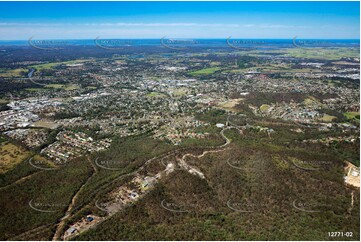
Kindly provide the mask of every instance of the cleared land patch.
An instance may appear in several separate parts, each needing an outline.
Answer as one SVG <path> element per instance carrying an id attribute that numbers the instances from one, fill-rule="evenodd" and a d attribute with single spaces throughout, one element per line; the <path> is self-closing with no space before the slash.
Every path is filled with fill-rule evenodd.
<path id="1" fill-rule="evenodd" d="M 221 69 L 222 68 L 217 67 L 214 67 L 210 68 L 205 68 L 200 70 L 189 72 L 189 74 L 194 76 L 203 75 L 208 75 L 212 74 Z"/>
<path id="2" fill-rule="evenodd" d="M 0 146 L 0 174 L 12 169 L 14 166 L 30 156 L 30 152 L 29 152 L 25 149 L 19 146 L 17 146 L 9 142 L 2 142 Z"/>

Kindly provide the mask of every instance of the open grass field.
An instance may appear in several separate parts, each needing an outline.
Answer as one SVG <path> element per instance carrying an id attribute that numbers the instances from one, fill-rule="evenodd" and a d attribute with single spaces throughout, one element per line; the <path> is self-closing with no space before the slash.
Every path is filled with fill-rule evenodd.
<path id="1" fill-rule="evenodd" d="M 344 115 L 348 120 L 360 120 L 360 116 L 359 112 L 345 112 Z"/>
<path id="2" fill-rule="evenodd" d="M 244 100 L 243 98 L 239 98 L 237 99 L 231 99 L 224 102 L 219 103 L 218 106 L 219 108 L 230 111 L 235 111 L 235 112 L 239 110 L 236 107 L 238 104 Z"/>
<path id="3" fill-rule="evenodd" d="M 194 76 L 205 75 L 209 75 L 214 73 L 219 70 L 221 70 L 221 68 L 217 67 L 213 67 L 211 68 L 205 68 L 200 70 L 189 72 L 190 75 Z"/>
<path id="4" fill-rule="evenodd" d="M 9 101 L 5 99 L 1 99 L 0 97 L 0 104 L 7 104 Z"/>
<path id="5" fill-rule="evenodd" d="M 187 95 L 187 93 L 190 91 L 188 90 L 190 89 L 186 88 L 180 87 L 182 88 L 175 88 L 173 91 L 173 96 L 176 97 L 181 97 Z"/>
<path id="6" fill-rule="evenodd" d="M 19 68 L 15 69 L 0 69 L 0 77 L 22 77 L 23 75 L 23 73 L 27 73 L 28 71 L 27 69 L 23 68 Z"/>
<path id="7" fill-rule="evenodd" d="M 60 89 L 61 89 L 69 91 L 71 90 L 75 90 L 79 89 L 79 86 L 78 85 L 68 84 L 70 85 L 56 84 L 49 84 L 44 86 L 47 88 Z"/>
<path id="8" fill-rule="evenodd" d="M 91 59 L 80 59 L 78 60 L 67 61 L 61 62 L 56 62 L 48 63 L 33 65 L 29 66 L 29 68 L 33 68 L 37 70 L 38 71 L 48 70 L 60 65 L 66 65 L 82 63 L 89 61 Z M 27 68 L 23 68 L 9 69 L 1 68 L 0 71 L 0 77 L 25 77 L 24 73 L 25 74 L 27 74 L 29 70 Z"/>
<path id="9" fill-rule="evenodd" d="M 158 98 L 162 98 L 166 97 L 166 95 L 161 93 L 155 92 L 151 92 L 146 95 L 147 97 Z"/>
<path id="10" fill-rule="evenodd" d="M 360 57 L 359 51 L 361 51 L 357 48 L 348 48 L 345 47 L 341 48 L 290 48 L 286 50 L 284 50 L 285 52 L 285 56 L 287 56 L 299 58 L 322 59 L 323 60 L 338 60 L 345 57 L 358 58 Z"/>
<path id="11" fill-rule="evenodd" d="M 259 111 L 266 112 L 270 107 L 270 105 L 266 104 L 262 104 L 259 109 L 261 110 Z"/>
<path id="12" fill-rule="evenodd" d="M 30 152 L 28 151 L 24 148 L 13 144 L 9 142 L 5 141 L 0 144 L 0 174 L 6 172 L 10 170 L 19 163 L 21 162 L 30 156 Z"/>
<path id="13" fill-rule="evenodd" d="M 359 48 L 349 47 L 322 48 L 301 48 L 294 47 L 290 48 L 281 49 L 273 50 L 262 50 L 240 51 L 234 52 L 238 54 L 245 55 L 256 57 L 264 57 L 270 55 L 282 55 L 291 57 L 302 58 L 314 59 L 327 60 L 339 60 L 344 57 L 359 58 L 360 56 L 359 52 L 360 52 Z M 309 68 L 305 68 L 306 71 Z M 297 69 L 293 70 L 297 72 Z"/>
<path id="14" fill-rule="evenodd" d="M 78 85 L 70 84 L 48 84 L 43 87 L 39 88 L 27 88 L 24 90 L 31 92 L 38 92 L 43 91 L 49 89 L 61 89 L 66 91 L 70 91 L 79 89 L 80 87 Z"/>
<path id="15" fill-rule="evenodd" d="M 310 105 L 321 105 L 321 102 L 315 98 L 311 96 L 307 97 L 309 98 L 304 99 L 303 104 L 307 106 Z"/>
<path id="16" fill-rule="evenodd" d="M 336 119 L 338 118 L 335 116 L 330 115 L 326 114 L 325 113 L 321 119 L 323 122 L 331 122 Z"/>
<path id="17" fill-rule="evenodd" d="M 58 125 L 52 121 L 44 119 L 42 120 L 40 120 L 30 125 L 33 127 L 37 127 L 50 129 L 54 129 L 58 127 Z"/>
<path id="18" fill-rule="evenodd" d="M 54 62 L 41 64 L 29 66 L 31 68 L 33 68 L 37 70 L 38 71 L 48 70 L 60 65 L 64 65 L 73 64 L 83 63 L 89 61 L 89 59 L 78 59 L 80 60 L 75 60 L 60 62 Z"/>

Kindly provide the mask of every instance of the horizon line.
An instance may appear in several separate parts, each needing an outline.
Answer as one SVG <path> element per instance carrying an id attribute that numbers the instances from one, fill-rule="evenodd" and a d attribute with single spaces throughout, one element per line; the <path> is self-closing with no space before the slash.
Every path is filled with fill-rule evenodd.
<path id="1" fill-rule="evenodd" d="M 36 39 L 31 37 L 28 39 L 0 39 L 0 41 L 26 41 L 35 40 L 33 41 L 40 40 L 95 40 L 98 38 L 101 40 L 152 40 L 169 39 L 185 39 L 192 40 L 190 39 L 207 40 L 226 40 L 231 37 L 234 39 L 255 40 L 257 39 L 262 40 L 292 40 L 296 38 L 298 39 L 296 40 L 359 40 L 360 42 L 360 38 L 299 38 L 296 36 L 289 38 L 255 38 L 235 37 L 229 36 L 225 38 L 211 37 L 213 38 L 201 38 L 193 37 L 195 38 L 187 37 L 172 37 L 166 38 L 168 36 L 165 36 L 158 38 L 99 38 L 101 36 L 97 36 L 99 37 L 92 38 L 68 38 L 64 39 L 58 38 L 51 38 L 47 39 L 43 38 Z"/>

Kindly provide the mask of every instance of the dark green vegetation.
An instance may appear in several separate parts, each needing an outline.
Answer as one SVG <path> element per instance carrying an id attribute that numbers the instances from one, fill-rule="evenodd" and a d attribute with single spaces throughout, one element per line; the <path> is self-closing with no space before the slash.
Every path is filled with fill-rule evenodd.
<path id="1" fill-rule="evenodd" d="M 317 88 L 325 88 L 322 84 L 310 90 L 293 90 L 286 82 L 300 80 L 299 87 L 313 82 L 307 78 L 295 78 L 294 74 L 317 72 L 319 68 L 310 68 L 299 64 L 306 59 L 286 58 L 282 64 L 266 55 L 281 57 L 285 56 L 305 58 L 316 55 L 313 51 L 279 49 L 275 52 L 256 50 L 231 54 L 227 51 L 184 54 L 176 51 L 168 55 L 145 54 L 126 56 L 108 51 L 105 59 L 85 60 L 82 52 L 65 50 L 55 60 L 52 53 L 29 55 L 40 60 L 37 64 L 20 64 L 11 72 L 6 65 L 12 65 L 14 56 L 0 52 L 0 57 L 7 60 L 2 63 L 0 93 L 0 111 L 8 109 L 7 103 L 14 99 L 9 93 L 20 99 L 27 97 L 56 97 L 70 101 L 53 115 L 41 115 L 71 124 L 63 119 L 78 117 L 94 125 L 86 125 L 81 121 L 48 132 L 49 139 L 43 147 L 28 151 L 31 157 L 39 153 L 41 149 L 55 141 L 56 134 L 62 129 L 85 133 L 94 139 L 112 138 L 111 147 L 105 151 L 85 155 L 49 170 L 36 169 L 28 163 L 29 158 L 23 159 L 8 171 L 0 175 L 0 219 L 0 240 L 51 240 L 57 228 L 62 232 L 88 214 L 106 216 L 94 203 L 108 201 L 110 192 L 130 181 L 136 172 L 145 176 L 164 170 L 168 161 L 178 162 L 184 154 L 199 155 L 206 151 L 215 151 L 200 158 L 187 157 L 185 162 L 205 174 L 205 180 L 180 168 L 161 180 L 154 189 L 143 198 L 94 228 L 79 235 L 73 240 L 322 240 L 359 239 L 359 191 L 344 184 L 344 160 L 359 166 L 359 139 L 350 140 L 359 132 L 359 128 L 345 129 L 342 125 L 360 125 L 357 104 L 353 107 L 331 108 L 323 103 L 327 99 L 352 98 L 338 90 L 318 93 Z M 153 133 L 166 122 L 147 129 L 147 122 L 132 127 L 132 121 L 143 117 L 152 123 L 154 112 L 171 126 L 178 116 L 190 116 L 207 124 L 196 126 L 192 132 L 207 135 L 203 138 L 183 138 L 179 146 L 168 140 L 153 139 Z M 254 110 L 267 111 L 269 107 L 282 104 L 298 103 L 302 109 L 313 105 L 323 116 L 325 124 L 337 124 L 327 131 L 320 131 L 319 126 L 285 121 L 281 117 L 260 116 Z M 117 127 L 126 128 L 128 137 L 122 138 L 111 131 L 103 133 L 107 124 L 100 125 L 96 122 L 106 118 L 110 125 L 117 118 L 128 122 Z M 334 66 L 331 62 L 347 55 L 358 57 L 358 51 L 329 51 L 323 62 L 330 72 Z M 108 92 L 112 95 L 74 103 L 71 98 L 96 90 L 100 92 Z M 218 148 L 226 142 L 215 124 L 231 121 L 231 125 L 247 127 L 242 131 L 228 127 L 223 133 L 230 141 L 229 146 Z M 332 80 L 325 79 L 321 81 L 335 87 L 360 88 L 348 79 Z M 217 102 L 240 99 L 232 110 L 233 114 L 229 117 L 227 111 L 216 108 Z M 329 238 L 328 232 L 353 232 L 353 237 Z M 30 68 L 35 68 L 33 78 L 46 86 L 41 86 L 28 80 L 27 74 Z M 174 66 L 187 67 L 178 71 L 159 71 L 159 66 L 170 67 Z M 184 84 L 180 87 L 171 80 L 195 79 Z M 175 100 L 177 108 L 168 109 L 164 104 Z M 81 67 L 68 67 L 69 63 L 85 62 Z M 137 83 L 149 79 L 151 84 L 144 82 L 140 89 Z M 330 138 L 336 138 L 331 142 L 316 142 Z M 322 60 L 310 58 L 307 62 L 318 62 Z M 135 79 L 128 80 L 122 77 L 130 75 Z M 149 165 L 143 166 L 146 162 L 156 157 Z M 276 86 L 278 78 L 284 84 Z M 50 168 L 52 164 L 46 164 L 42 168 Z M 64 227 L 56 227 L 63 220 Z M 293 105 L 281 111 L 292 110 Z M 7 140 L 0 135 L 0 142 Z"/>
<path id="2" fill-rule="evenodd" d="M 318 135 L 316 131 L 311 131 L 304 134 L 296 134 L 287 130 L 285 126 L 275 125 L 276 134 L 270 138 L 264 133 L 248 131 L 241 137 L 237 130 L 229 130 L 224 134 L 232 140 L 231 151 L 210 154 L 200 159 L 186 159 L 190 164 L 199 167 L 206 176 L 205 181 L 180 169 L 157 185 L 156 189 L 139 202 L 114 216 L 97 227 L 77 237 L 76 240 L 329 240 L 328 231 L 353 231 L 353 238 L 341 238 L 345 240 L 359 240 L 359 191 L 344 186 L 343 177 L 343 165 L 342 158 L 334 155 L 331 148 L 308 145 L 301 147 L 294 140 Z M 292 163 L 295 159 L 308 162 L 315 165 L 314 161 L 318 161 L 316 170 L 309 171 L 298 168 Z M 354 202 L 351 206 L 351 193 L 354 193 Z M 165 209 L 162 204 L 173 210 L 182 212 L 176 212 Z"/>
<path id="3" fill-rule="evenodd" d="M 0 229 L 1 239 L 10 239 L 17 235 L 40 226 L 49 224 L 54 225 L 58 219 L 63 216 L 71 200 L 72 196 L 87 178 L 90 169 L 89 164 L 79 161 L 75 161 L 63 167 L 55 170 L 39 170 L 32 174 L 37 174 L 24 179 L 24 180 L 6 187 L 1 187 L 2 197 L 0 207 L 2 219 L 7 221 L 7 223 L 1 223 Z M 52 212 L 40 212 L 31 208 L 29 202 L 35 207 L 42 210 L 50 211 Z M 48 231 L 47 236 L 51 236 L 51 231 Z M 23 168 L 27 165 L 30 166 L 29 164 L 22 164 Z M 51 237 L 45 237 L 46 240 Z M 46 229 L 51 227 L 44 227 Z"/>
<path id="4" fill-rule="evenodd" d="M 53 170 L 43 170 L 32 167 L 27 159 L 20 163 L 16 167 L 0 176 L 2 197 L 0 205 L 0 216 L 8 223 L 1 223 L 0 229 L 1 239 L 42 239 L 51 240 L 57 224 L 68 208 L 74 195 L 78 195 L 72 207 L 71 212 L 72 217 L 65 221 L 70 222 L 91 212 L 102 215 L 101 211 L 94 206 L 94 201 L 126 180 L 129 174 L 135 171 L 149 159 L 176 149 L 186 149 L 197 146 L 204 147 L 223 144 L 224 140 L 220 136 L 217 130 L 207 129 L 207 132 L 214 132 L 211 136 L 202 142 L 196 142 L 196 140 L 187 140 L 180 148 L 167 143 L 155 140 L 147 134 L 114 140 L 109 150 L 74 160 Z M 30 200 L 35 208 L 51 212 L 36 211 L 29 206 Z M 96 165 L 96 161 L 100 164 L 111 169 L 105 169 Z M 34 233 L 24 233 L 33 229 Z"/>

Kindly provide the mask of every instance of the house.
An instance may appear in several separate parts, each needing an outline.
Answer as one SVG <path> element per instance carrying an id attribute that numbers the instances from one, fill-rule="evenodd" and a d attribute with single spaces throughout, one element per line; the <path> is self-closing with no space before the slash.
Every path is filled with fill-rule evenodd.
<path id="1" fill-rule="evenodd" d="M 133 199 L 134 200 L 138 198 L 139 196 L 136 192 L 132 192 L 129 194 L 129 198 Z"/>
<path id="2" fill-rule="evenodd" d="M 221 123 L 217 123 L 216 126 L 216 127 L 221 128 L 225 127 L 223 126 L 225 125 Z"/>
<path id="3" fill-rule="evenodd" d="M 91 222 L 95 219 L 93 217 L 88 215 L 86 219 L 88 223 L 89 222 Z"/>
<path id="4" fill-rule="evenodd" d="M 73 227 L 70 227 L 66 232 L 69 234 L 74 234 L 72 233 L 76 232 L 77 229 Z"/>

